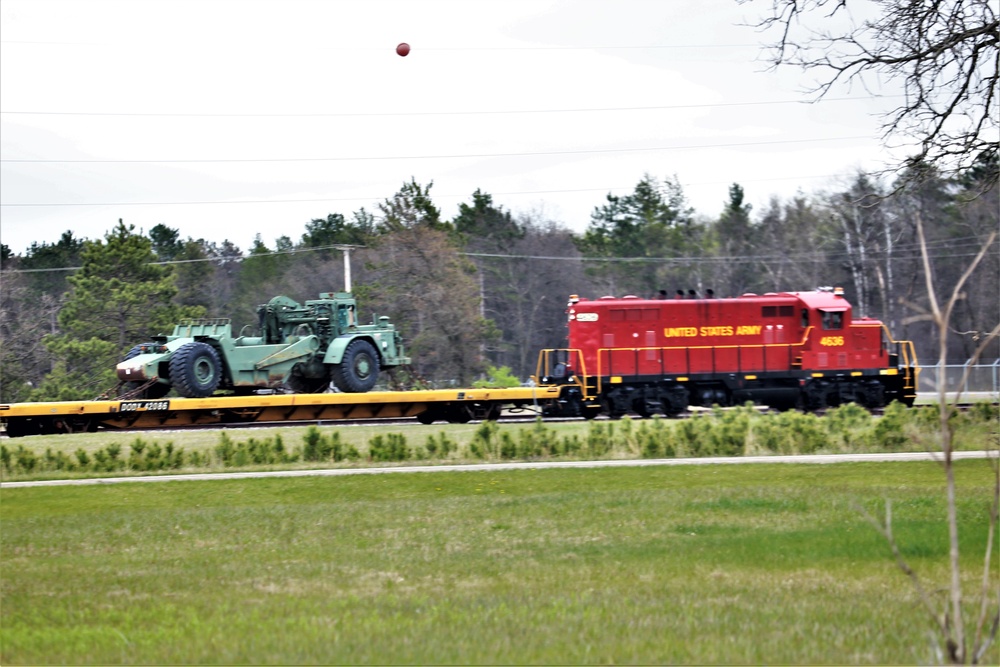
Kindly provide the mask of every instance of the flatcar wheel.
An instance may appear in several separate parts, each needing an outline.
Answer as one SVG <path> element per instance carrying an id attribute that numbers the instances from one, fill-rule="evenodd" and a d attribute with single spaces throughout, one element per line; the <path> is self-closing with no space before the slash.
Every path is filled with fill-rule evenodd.
<path id="1" fill-rule="evenodd" d="M 7 418 L 5 427 L 6 433 L 9 438 L 13 438 L 39 434 L 42 432 L 36 420 L 32 418 Z"/>
<path id="2" fill-rule="evenodd" d="M 448 410 L 446 418 L 449 423 L 466 424 L 472 420 L 472 416 L 467 408 L 464 406 L 458 405 L 460 406 L 455 406 Z"/>
<path id="3" fill-rule="evenodd" d="M 437 421 L 445 418 L 438 410 L 432 409 L 428 409 L 416 415 L 417 420 L 422 424 L 427 425 L 433 424 L 436 420 Z"/>

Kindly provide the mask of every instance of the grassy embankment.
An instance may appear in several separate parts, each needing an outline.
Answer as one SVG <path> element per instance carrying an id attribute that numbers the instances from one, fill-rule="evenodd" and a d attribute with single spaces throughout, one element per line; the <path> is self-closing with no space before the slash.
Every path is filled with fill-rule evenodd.
<path id="1" fill-rule="evenodd" d="M 659 419 L 501 425 L 492 422 L 465 425 L 399 426 L 314 426 L 135 433 L 104 432 L 21 438 L 0 443 L 0 475 L 7 481 L 70 477 L 287 468 L 352 467 L 398 463 L 455 463 L 506 460 L 559 460 L 723 456 L 937 450 L 937 411 L 930 409 L 908 410 L 894 403 L 880 418 L 855 405 L 842 406 L 822 417 L 802 413 L 762 414 L 748 407 L 724 411 L 714 410 L 684 421 Z M 957 449 L 983 449 L 997 446 L 998 408 L 985 402 L 953 418 Z"/>
<path id="2" fill-rule="evenodd" d="M 946 581 L 947 552 L 942 475 L 936 463 L 891 463 L 423 473 L 411 475 L 253 480 L 2 489 L 0 660 L 3 664 L 390 663 L 425 664 L 631 663 L 910 664 L 932 660 L 927 637 L 929 625 L 908 581 L 896 568 L 884 542 L 859 514 L 855 503 L 878 512 L 885 497 L 893 501 L 896 536 L 905 556 L 934 590 Z M 968 591 L 980 577 L 991 473 L 986 461 L 959 463 L 960 515 Z M 1000 661 L 996 647 L 986 663 Z"/>

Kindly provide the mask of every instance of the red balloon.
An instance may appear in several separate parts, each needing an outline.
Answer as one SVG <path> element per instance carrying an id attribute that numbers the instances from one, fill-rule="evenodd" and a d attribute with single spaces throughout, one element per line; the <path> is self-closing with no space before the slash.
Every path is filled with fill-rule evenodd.
<path id="1" fill-rule="evenodd" d="M 403 57 L 407 56 L 410 51 L 410 47 L 406 42 L 398 44 L 396 48 L 396 52 L 399 56 Z"/>

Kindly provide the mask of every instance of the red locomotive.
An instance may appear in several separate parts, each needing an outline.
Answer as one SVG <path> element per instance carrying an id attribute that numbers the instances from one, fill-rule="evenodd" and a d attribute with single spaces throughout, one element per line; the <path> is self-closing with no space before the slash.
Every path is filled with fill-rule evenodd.
<path id="1" fill-rule="evenodd" d="M 673 417 L 691 406 L 736 405 L 749 401 L 781 409 L 800 408 L 812 411 L 852 401 L 873 409 L 894 400 L 913 405 L 918 370 L 912 341 L 894 341 L 882 322 L 868 318 L 853 319 L 851 306 L 840 289 L 824 288 L 819 291 L 744 295 L 736 298 L 705 298 L 679 292 L 677 298 L 643 299 L 633 296 L 589 300 L 571 296 L 568 307 L 568 349 L 542 351 L 539 371 L 541 383 L 576 385 L 576 390 L 564 391 L 564 412 L 592 417 L 603 411 L 615 417 L 631 411 L 645 417 L 657 412 Z"/>

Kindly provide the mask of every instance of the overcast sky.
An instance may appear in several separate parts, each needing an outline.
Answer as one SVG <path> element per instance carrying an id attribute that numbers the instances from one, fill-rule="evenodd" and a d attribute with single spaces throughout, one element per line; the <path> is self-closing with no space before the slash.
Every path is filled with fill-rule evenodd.
<path id="1" fill-rule="evenodd" d="M 739 6 L 734 0 L 456 0 L 190 1 L 2 0 L 0 9 L 0 240 L 21 254 L 33 241 L 54 243 L 66 229 L 83 238 L 101 238 L 120 218 L 145 231 L 160 223 L 179 229 L 182 238 L 230 239 L 246 251 L 258 232 L 269 247 L 282 234 L 298 241 L 308 220 L 375 207 L 410 179 L 433 184 L 431 195 L 447 219 L 478 187 L 515 214 L 526 212 L 582 232 L 608 193 L 627 194 L 646 173 L 661 178 L 676 176 L 697 213 L 714 217 L 722 210 L 731 183 L 740 183 L 757 211 L 770 199 L 834 187 L 859 169 L 877 169 L 889 158 L 881 144 L 878 113 L 900 102 L 861 90 L 839 90 L 821 104 L 804 104 L 805 75 L 795 70 L 768 72 L 760 60 L 762 36 L 744 24 L 771 2 Z M 394 52 L 400 41 L 413 48 L 405 59 Z"/>

